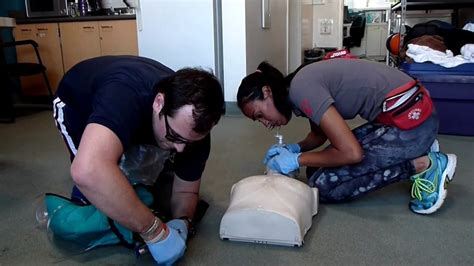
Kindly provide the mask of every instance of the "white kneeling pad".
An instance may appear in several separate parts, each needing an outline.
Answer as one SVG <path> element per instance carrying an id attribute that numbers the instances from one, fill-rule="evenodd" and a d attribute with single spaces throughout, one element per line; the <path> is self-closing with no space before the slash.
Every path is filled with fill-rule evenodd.
<path id="1" fill-rule="evenodd" d="M 312 224 L 312 216 L 318 213 L 318 192 L 317 188 L 312 188 L 298 180 L 281 175 L 261 175 L 244 178 L 232 186 L 230 202 L 229 206 L 221 221 L 220 228 L 220 237 L 224 240 L 229 240 L 281 245 L 302 246 L 304 236 L 310 228 Z"/>

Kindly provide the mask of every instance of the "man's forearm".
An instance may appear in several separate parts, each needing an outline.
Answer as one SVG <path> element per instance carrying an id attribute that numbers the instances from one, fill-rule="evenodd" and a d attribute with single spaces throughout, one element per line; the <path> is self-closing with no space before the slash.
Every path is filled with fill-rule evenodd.
<path id="1" fill-rule="evenodd" d="M 172 195 L 171 201 L 171 209 L 173 218 L 178 218 L 186 216 L 192 219 L 194 216 L 199 198 L 198 193 L 190 192 L 177 192 Z"/>
<path id="2" fill-rule="evenodd" d="M 154 221 L 154 215 L 140 200 L 130 184 L 118 166 L 117 162 L 123 153 L 123 147 L 117 135 L 105 126 L 98 124 L 92 123 L 87 125 L 82 137 L 76 156 L 73 161 L 71 167 L 71 175 L 75 183 L 79 189 L 90 202 L 109 217 L 131 230 L 137 232 L 144 232 L 152 226 Z"/>
<path id="3" fill-rule="evenodd" d="M 171 199 L 171 210 L 173 218 L 179 218 L 185 216 L 191 218 L 193 218 L 199 198 L 200 180 L 194 181 L 185 181 L 181 179 L 175 175 L 174 177 L 172 194 Z"/>
<path id="4" fill-rule="evenodd" d="M 138 232 L 144 232 L 154 223 L 154 216 L 147 206 L 142 203 L 126 178 L 117 166 L 108 166 L 102 165 L 87 177 L 75 178 L 75 180 L 80 180 L 80 182 L 75 181 L 79 189 L 93 205 L 106 214 L 107 216 L 133 231 Z"/>

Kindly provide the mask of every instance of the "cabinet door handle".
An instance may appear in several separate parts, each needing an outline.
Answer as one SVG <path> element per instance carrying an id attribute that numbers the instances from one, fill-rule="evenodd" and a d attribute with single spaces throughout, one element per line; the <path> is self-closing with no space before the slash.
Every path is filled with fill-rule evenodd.
<path id="1" fill-rule="evenodd" d="M 96 29 L 95 28 L 94 26 L 83 26 L 82 29 L 83 27 L 83 31 L 88 32 L 92 32 Z"/>
<path id="2" fill-rule="evenodd" d="M 36 30 L 41 31 L 48 31 L 48 29 L 46 28 L 39 28 Z"/>
<path id="3" fill-rule="evenodd" d="M 114 27 L 112 26 L 101 26 L 101 28 L 106 29 L 111 29 Z"/>
<path id="4" fill-rule="evenodd" d="M 21 29 L 21 32 L 30 32 L 33 30 L 29 29 Z"/>

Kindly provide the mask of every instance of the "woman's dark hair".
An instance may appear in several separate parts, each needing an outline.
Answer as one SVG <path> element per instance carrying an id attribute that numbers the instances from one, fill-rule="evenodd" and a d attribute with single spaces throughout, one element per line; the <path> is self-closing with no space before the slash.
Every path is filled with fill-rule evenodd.
<path id="1" fill-rule="evenodd" d="M 209 132 L 214 125 L 217 124 L 220 118 L 225 113 L 224 102 L 224 98 L 222 88 L 216 77 L 212 74 L 201 69 L 193 68 L 185 68 L 178 71 L 174 74 L 158 82 L 155 86 L 155 93 L 162 92 L 165 96 L 165 102 L 161 113 L 165 115 L 174 116 L 178 109 L 185 105 L 194 105 L 193 116 L 195 123 L 193 130 L 198 133 L 204 134 Z"/>
<path id="2" fill-rule="evenodd" d="M 288 95 L 289 82 L 280 71 L 265 61 L 259 64 L 257 71 L 245 77 L 240 84 L 237 95 L 237 101 L 238 105 L 241 110 L 245 104 L 256 99 L 263 100 L 264 97 L 262 89 L 265 85 L 271 89 L 274 103 L 277 110 L 289 119 L 291 117 L 292 109 L 291 103 L 289 102 Z"/>

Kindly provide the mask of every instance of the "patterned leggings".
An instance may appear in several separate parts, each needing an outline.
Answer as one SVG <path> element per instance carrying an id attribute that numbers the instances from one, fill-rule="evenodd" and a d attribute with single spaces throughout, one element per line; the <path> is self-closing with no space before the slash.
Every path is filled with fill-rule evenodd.
<path id="1" fill-rule="evenodd" d="M 421 156 L 426 155 L 438 132 L 438 120 L 437 116 L 434 112 L 423 124 L 411 130 L 401 130 L 397 128 L 369 122 L 353 130 L 353 132 L 364 150 L 364 157 L 362 161 L 356 164 L 330 168 L 308 168 L 307 171 L 309 179 L 308 185 L 318 188 L 321 202 L 330 203 L 344 202 L 361 196 L 392 183 L 402 180 L 406 180 L 415 173 L 415 168 L 411 161 L 412 160 Z"/>

